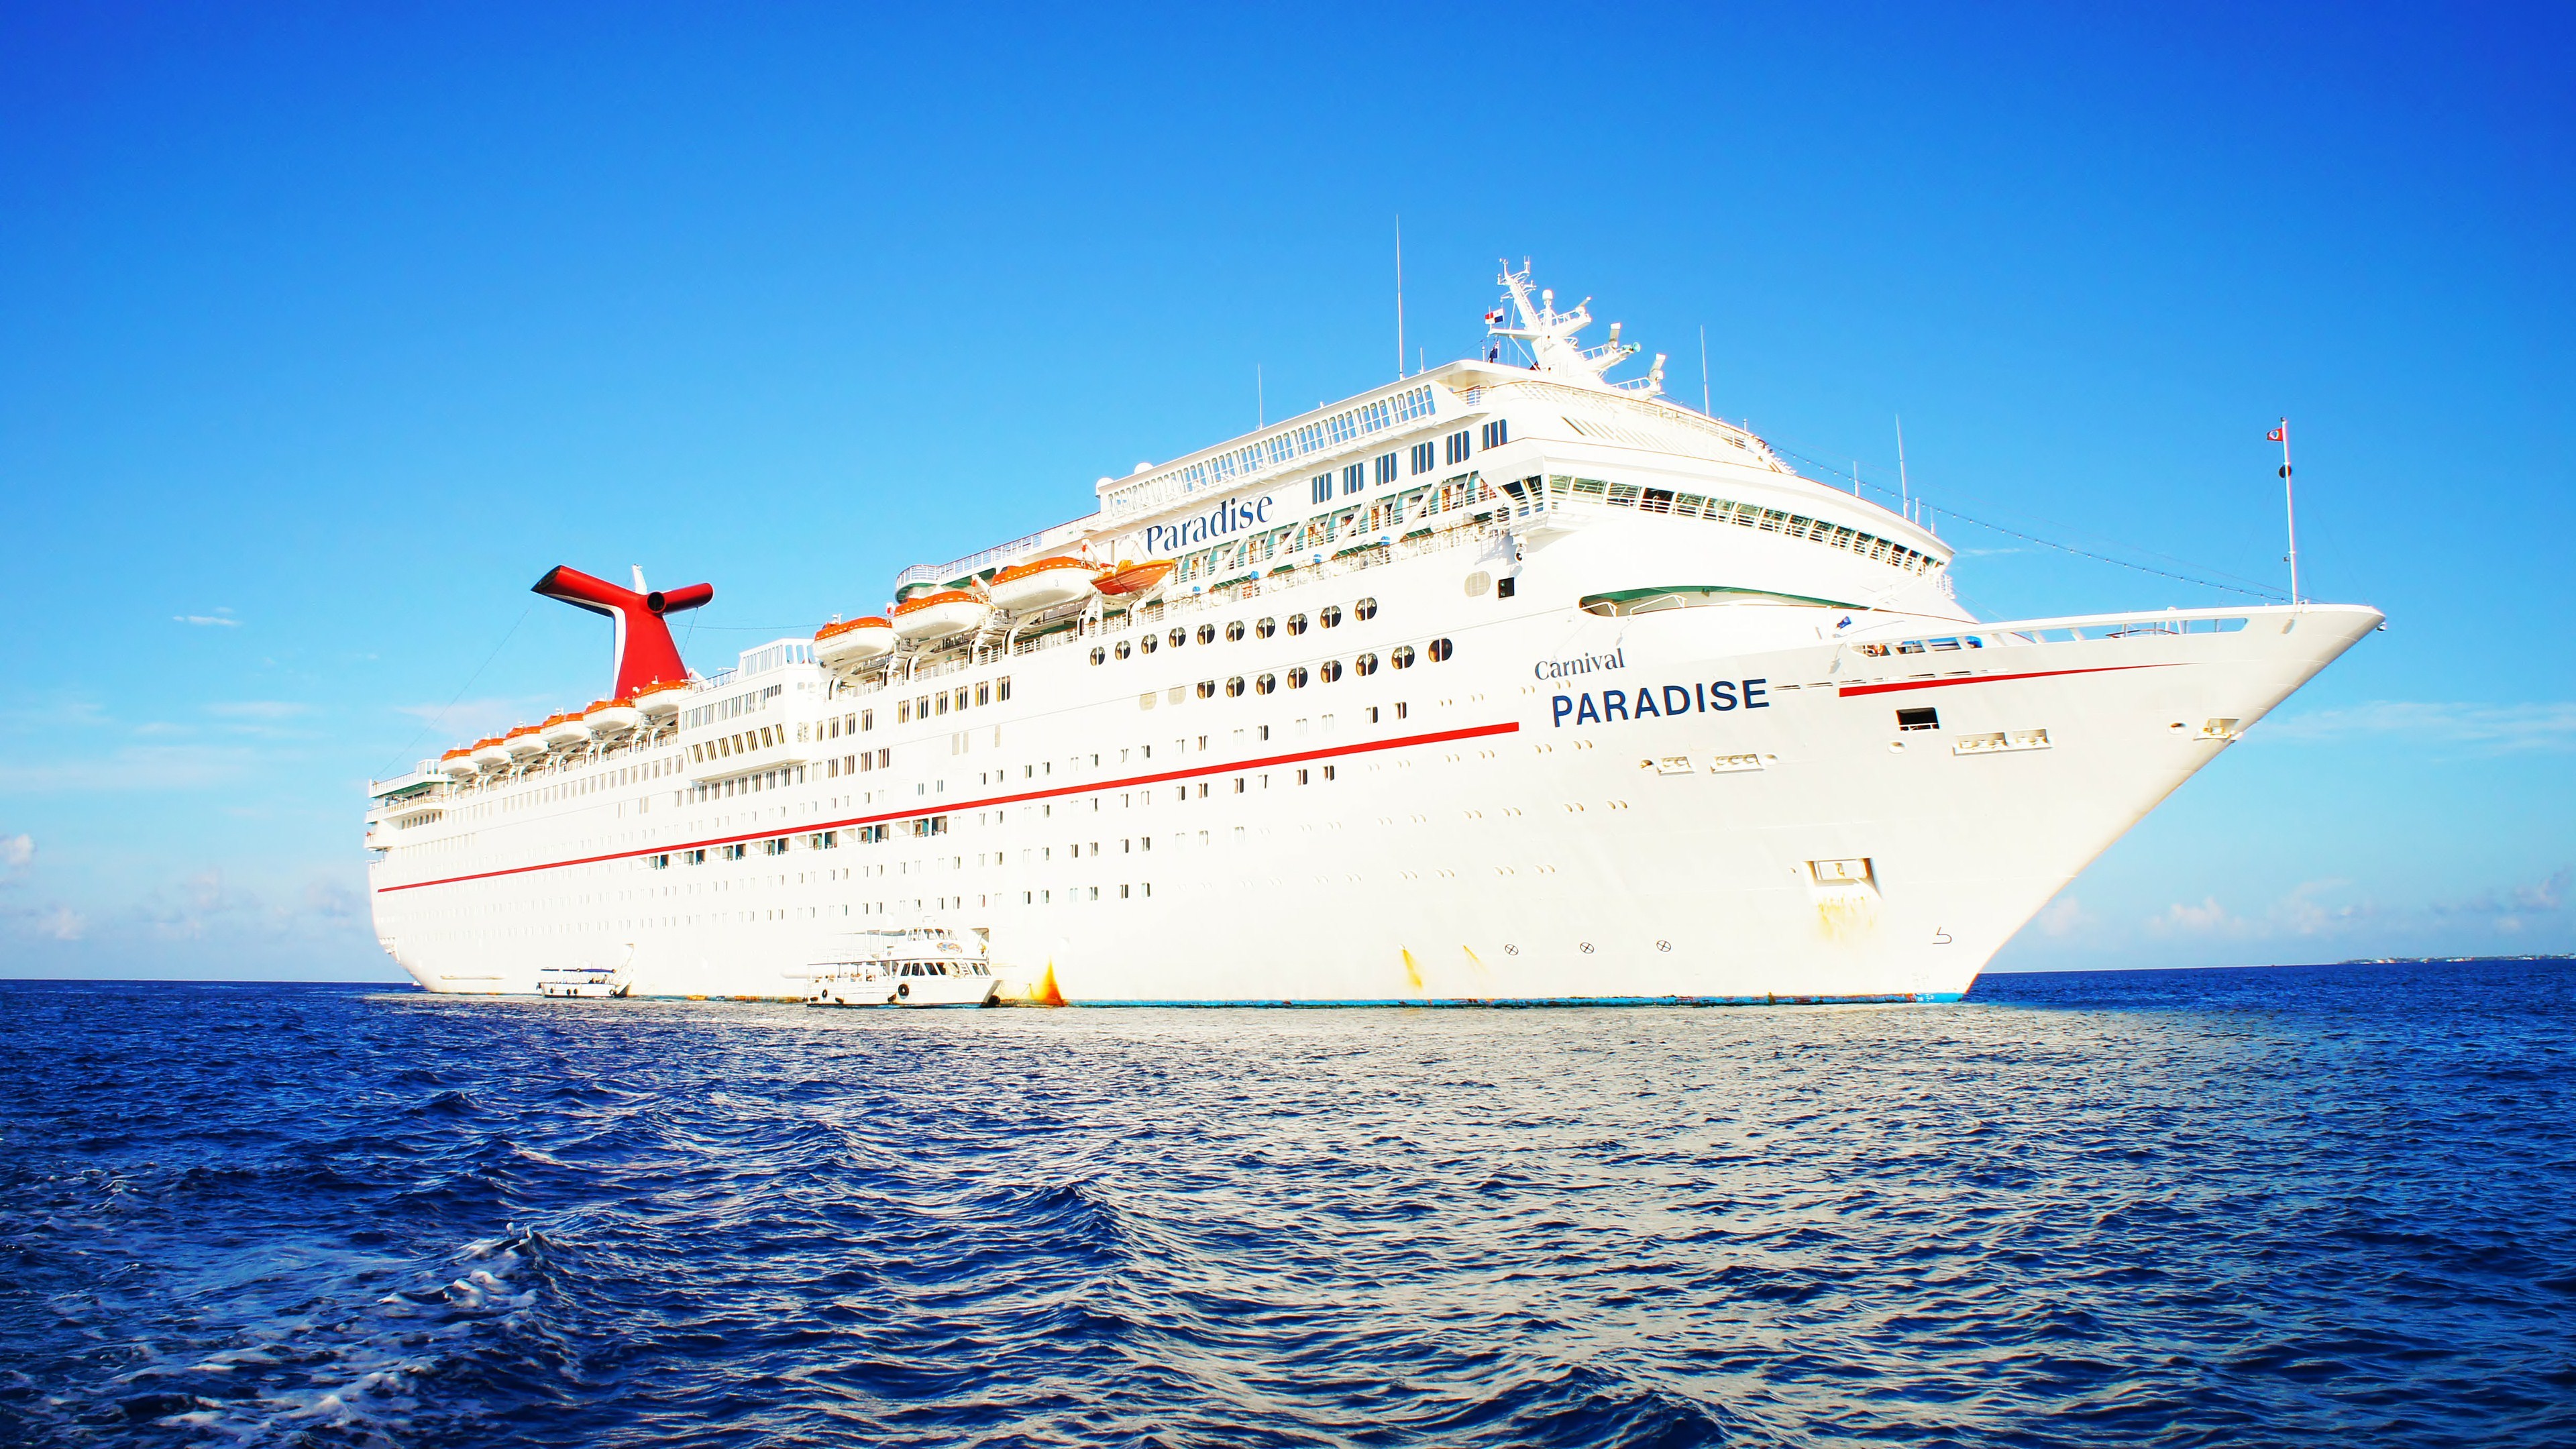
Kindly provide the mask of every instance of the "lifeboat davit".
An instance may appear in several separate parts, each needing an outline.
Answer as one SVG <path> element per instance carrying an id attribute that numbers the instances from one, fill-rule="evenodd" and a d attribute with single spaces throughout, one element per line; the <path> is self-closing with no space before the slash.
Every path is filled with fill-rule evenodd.
<path id="1" fill-rule="evenodd" d="M 814 659 L 827 668 L 840 668 L 868 663 L 892 652 L 896 644 L 896 629 L 892 622 L 883 617 L 869 616 L 826 625 L 814 635 Z"/>
<path id="2" fill-rule="evenodd" d="M 523 759 L 543 754 L 547 747 L 539 735 L 539 726 L 521 725 L 506 733 L 501 742 L 511 759 Z"/>
<path id="3" fill-rule="evenodd" d="M 1016 614 L 1032 612 L 1089 596 L 1092 570 L 1078 559 L 1055 556 L 1005 568 L 993 578 L 988 587 L 988 597 L 994 606 Z"/>
<path id="4" fill-rule="evenodd" d="M 1177 567 L 1176 560 L 1154 559 L 1133 563 L 1122 564 L 1097 576 L 1093 585 L 1102 595 L 1117 598 L 1141 599 L 1157 591 Z"/>
<path id="5" fill-rule="evenodd" d="M 564 713 L 551 716 L 540 724 L 538 737 L 548 748 L 561 748 L 587 742 L 591 734 L 579 713 Z"/>
<path id="6" fill-rule="evenodd" d="M 471 747 L 460 747 L 446 752 L 441 756 L 440 769 L 445 773 L 460 780 L 478 774 L 481 767 L 474 758 L 475 750 Z"/>
<path id="7" fill-rule="evenodd" d="M 678 713 L 684 698 L 694 687 L 687 681 L 658 681 L 637 690 L 633 698 L 634 706 L 647 718 L 657 719 Z"/>
<path id="8" fill-rule="evenodd" d="M 506 765 L 511 757 L 501 736 L 479 740 L 472 750 L 472 757 L 477 764 L 485 769 L 496 769 Z"/>
<path id="9" fill-rule="evenodd" d="M 623 734 L 631 731 L 642 723 L 643 715 L 630 699 L 595 701 L 581 716 L 592 733 L 603 736 Z"/>
<path id="10" fill-rule="evenodd" d="M 917 596 L 896 606 L 892 613 L 892 629 L 903 639 L 917 641 L 936 639 L 979 628 L 990 617 L 991 605 L 972 594 L 957 590 L 945 590 Z"/>

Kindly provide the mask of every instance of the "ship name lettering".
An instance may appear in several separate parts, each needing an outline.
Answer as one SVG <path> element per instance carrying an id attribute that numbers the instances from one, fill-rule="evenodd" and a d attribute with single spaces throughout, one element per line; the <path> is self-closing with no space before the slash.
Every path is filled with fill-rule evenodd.
<path id="1" fill-rule="evenodd" d="M 1624 647 L 1602 654 L 1586 654 L 1571 660 L 1540 660 L 1533 665 L 1534 677 L 1542 680 L 1568 677 L 1603 670 L 1624 668 Z"/>
<path id="2" fill-rule="evenodd" d="M 1570 721 L 1578 725 L 1624 722 L 1702 712 L 1723 712 L 1770 707 L 1766 678 L 1642 686 L 1634 690 L 1604 689 L 1596 699 L 1594 692 L 1555 696 L 1552 702 L 1553 726 L 1560 728 Z"/>
<path id="3" fill-rule="evenodd" d="M 1268 523 L 1268 511 L 1276 499 L 1266 495 L 1256 502 L 1227 499 L 1204 514 L 1169 525 L 1149 525 L 1143 530 L 1145 552 L 1156 555 L 1179 551 L 1219 536 Z"/>

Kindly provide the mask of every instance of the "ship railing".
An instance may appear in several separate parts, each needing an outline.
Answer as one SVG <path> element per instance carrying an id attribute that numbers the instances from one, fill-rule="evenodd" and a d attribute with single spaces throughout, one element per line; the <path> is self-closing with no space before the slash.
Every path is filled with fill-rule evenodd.
<path id="1" fill-rule="evenodd" d="M 1871 658 L 2062 642 L 2229 633 L 2246 629 L 2256 609 L 2240 606 L 2197 609 L 2174 609 L 1932 626 L 1918 617 L 1846 633 L 1843 641 Z"/>

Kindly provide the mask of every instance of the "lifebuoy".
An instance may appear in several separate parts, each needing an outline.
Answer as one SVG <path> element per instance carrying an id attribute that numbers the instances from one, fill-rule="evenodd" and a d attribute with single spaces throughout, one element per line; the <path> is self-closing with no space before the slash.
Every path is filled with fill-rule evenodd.
<path id="1" fill-rule="evenodd" d="M 908 998 L 910 989 L 908 983 L 899 984 L 897 995 L 902 998 Z"/>

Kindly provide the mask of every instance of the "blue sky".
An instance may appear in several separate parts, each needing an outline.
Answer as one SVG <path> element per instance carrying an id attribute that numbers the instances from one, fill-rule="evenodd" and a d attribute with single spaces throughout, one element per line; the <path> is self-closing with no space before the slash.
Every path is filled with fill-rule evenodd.
<path id="1" fill-rule="evenodd" d="M 686 638 L 694 664 L 882 601 L 894 571 L 1087 510 L 1090 480 L 1252 427 L 1257 366 L 1272 417 L 1393 375 L 1392 230 L 1402 215 L 1409 342 L 1435 361 L 1471 351 L 1503 255 L 1672 358 L 1673 391 L 1698 397 L 1700 327 L 1714 404 L 1800 454 L 1892 479 L 1900 413 L 1912 479 L 1959 548 L 1962 596 L 1987 617 L 2227 602 L 2229 594 L 2036 546 L 1969 518 L 2196 577 L 2281 578 L 2274 416 L 2297 428 L 2307 591 L 2382 606 L 2392 622 L 2152 816 L 2003 953 L 2001 970 L 2576 949 L 2576 696 L 2561 585 L 2569 550 L 2576 20 L 2542 7 L 1600 7 L 1513 11 L 945 9 L 933 18 L 818 6 L 306 7 L 15 6 L 0 14 L 0 519 L 14 620 L 0 644 L 0 975 L 391 977 L 366 924 L 359 840 L 364 781 L 421 754 L 597 693 L 609 650 L 597 620 L 526 593 L 549 564 L 719 586 Z"/>

